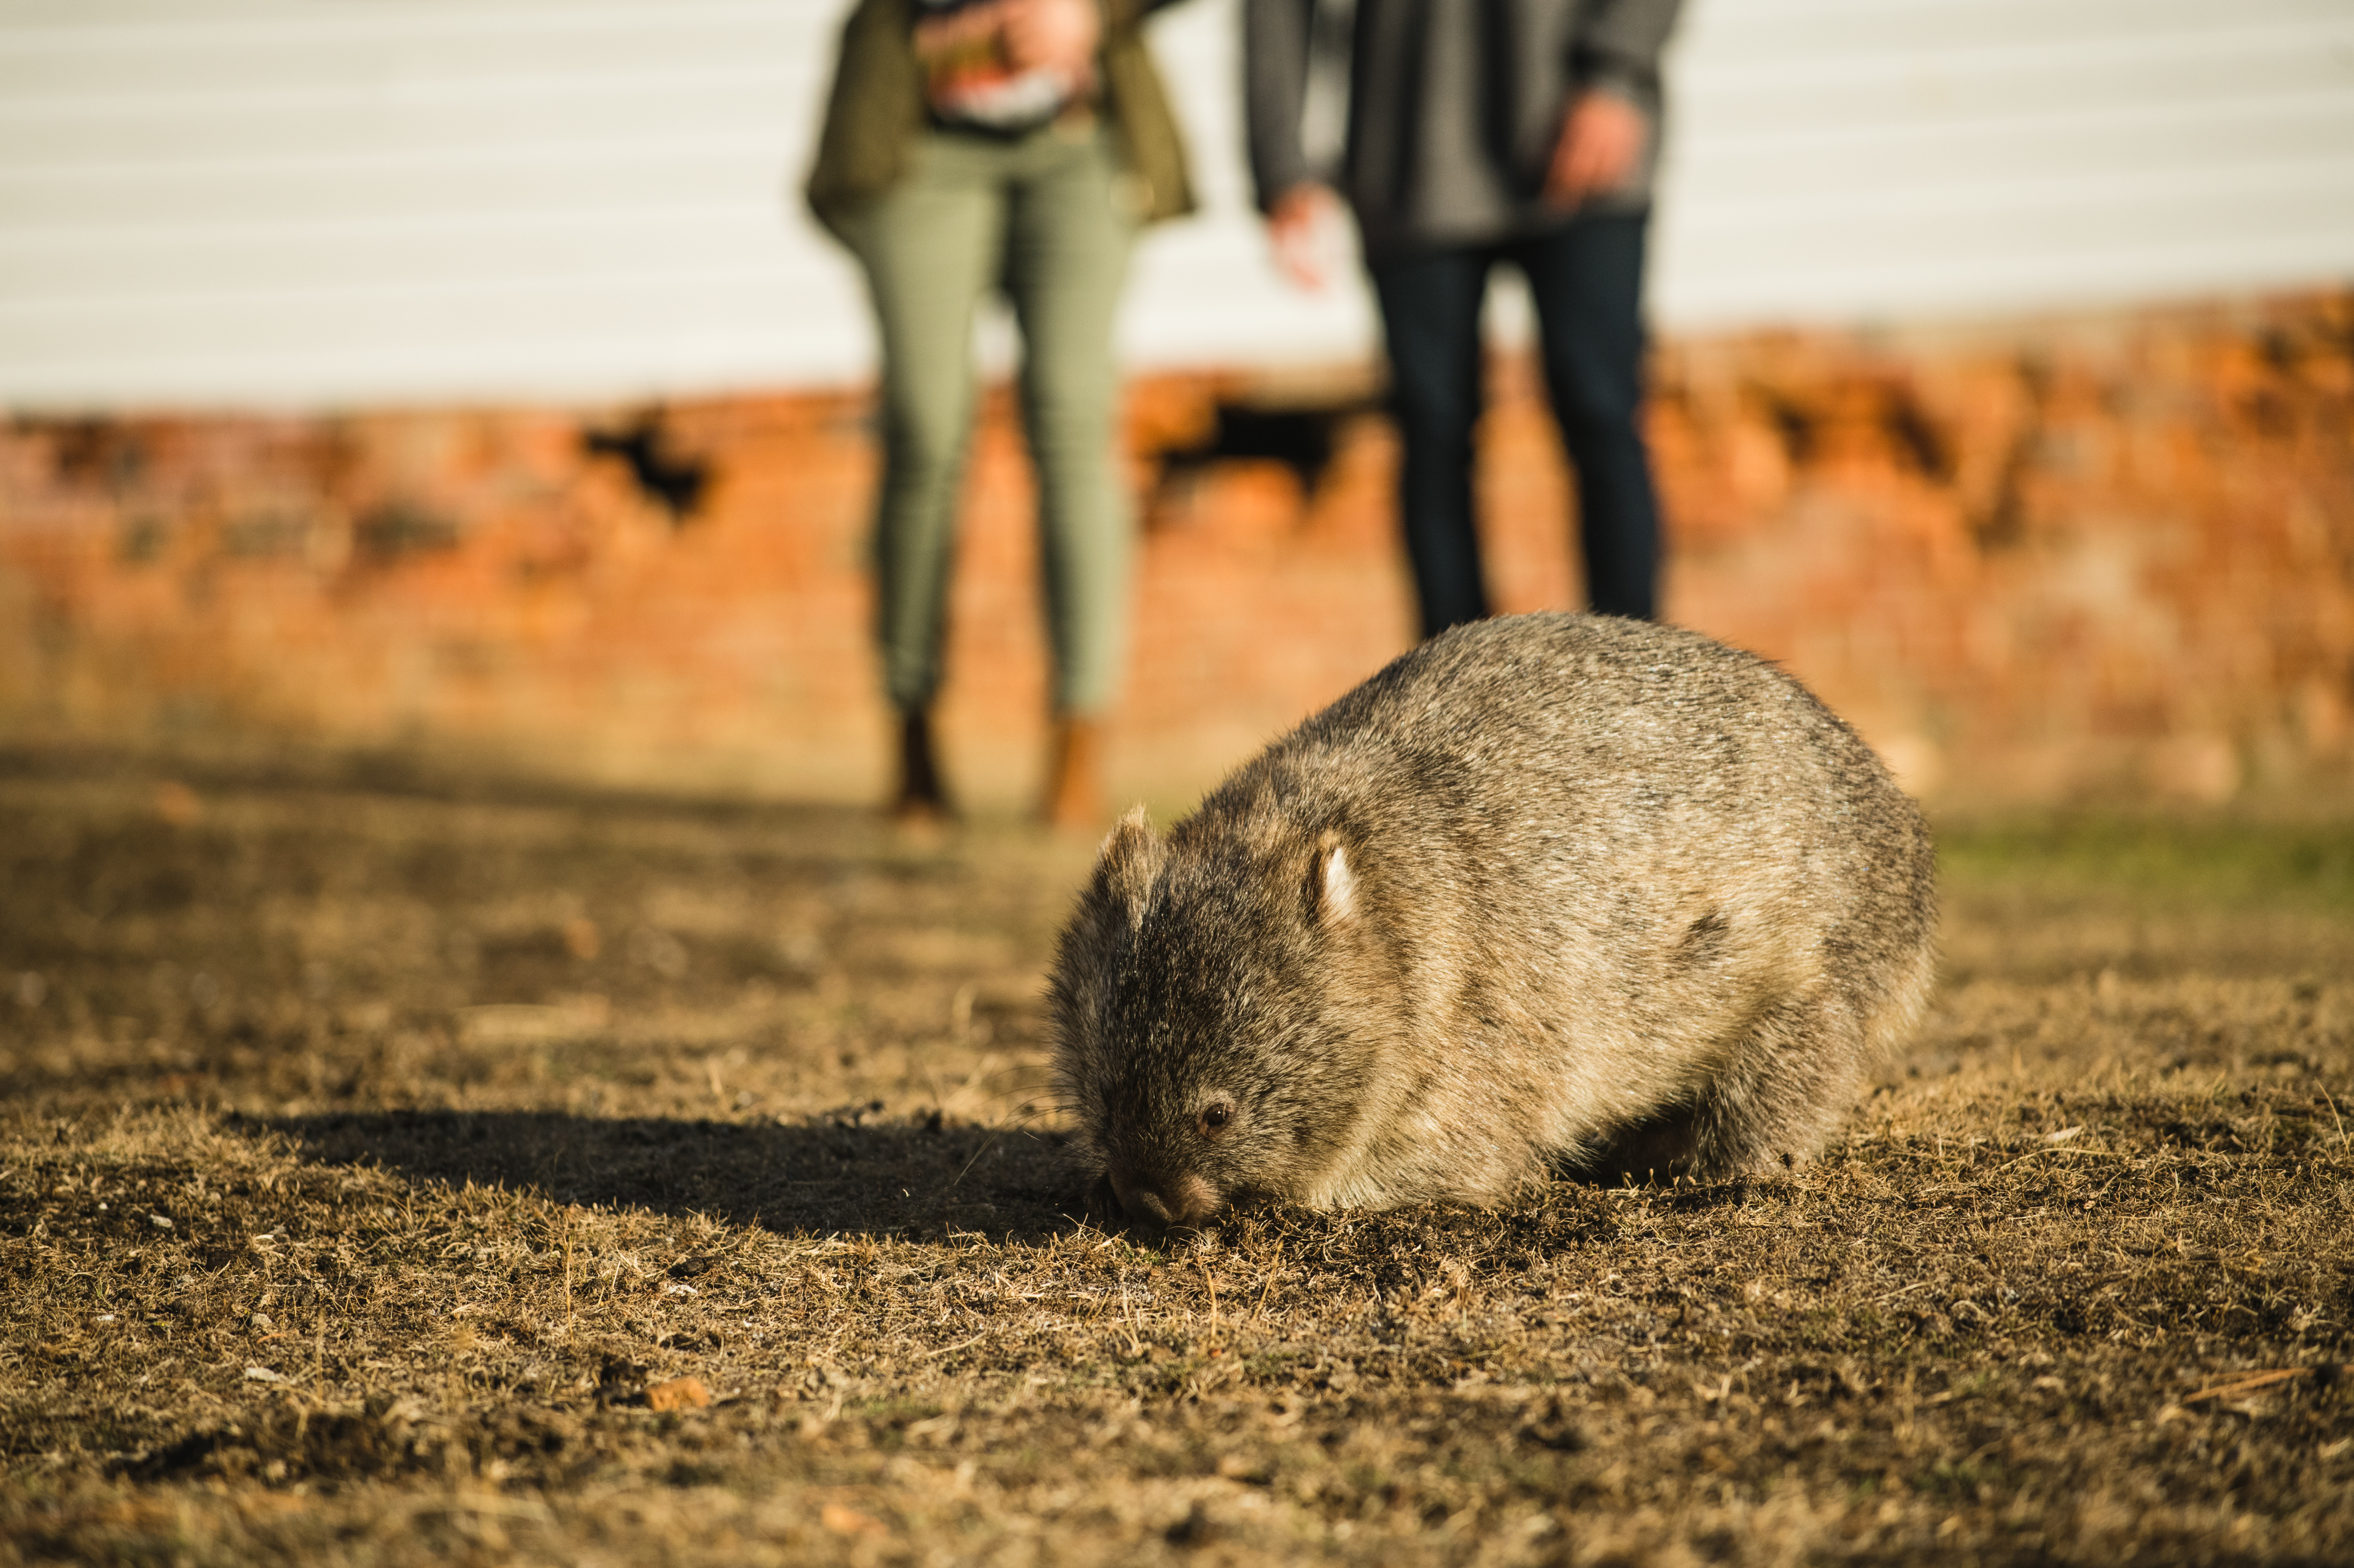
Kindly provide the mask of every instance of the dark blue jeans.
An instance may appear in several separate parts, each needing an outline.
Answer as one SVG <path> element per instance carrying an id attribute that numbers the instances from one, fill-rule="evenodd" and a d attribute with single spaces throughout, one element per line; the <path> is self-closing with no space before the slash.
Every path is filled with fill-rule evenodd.
<path id="1" fill-rule="evenodd" d="M 1648 213 L 1580 217 L 1542 234 L 1491 244 L 1436 248 L 1368 260 L 1391 357 L 1394 405 L 1404 448 L 1400 508 L 1419 595 L 1425 637 L 1490 613 L 1473 516 L 1473 437 L 1482 403 L 1481 306 L 1490 271 L 1499 260 L 1519 265 L 1528 280 L 1537 313 L 1545 382 L 1575 474 L 1590 605 L 1598 613 L 1649 619 L 1654 614 L 1659 547 L 1656 501 L 1638 419 L 1644 342 L 1640 301 Z"/>

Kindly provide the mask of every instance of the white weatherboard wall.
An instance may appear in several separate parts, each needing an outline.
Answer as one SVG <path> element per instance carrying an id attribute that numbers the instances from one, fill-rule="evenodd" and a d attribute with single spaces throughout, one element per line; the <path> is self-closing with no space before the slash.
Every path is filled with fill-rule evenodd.
<path id="1" fill-rule="evenodd" d="M 801 212 L 794 191 L 810 155 L 843 0 L 0 0 L 0 405 L 20 408 L 319 405 L 553 397 L 578 399 L 854 381 L 871 371 L 872 338 L 855 271 Z M 1657 237 L 1654 313 L 1665 328 L 1922 318 L 2354 280 L 2354 0 L 1692 0 L 1671 63 L 1675 117 Z M 1192 138 L 1206 212 L 1146 240 L 1121 330 L 1131 366 L 1288 364 L 1362 356 L 1374 339 L 1361 288 L 1302 297 L 1271 273 L 1239 162 L 1235 0 L 1185 0 L 1155 21 L 1155 40 Z"/>

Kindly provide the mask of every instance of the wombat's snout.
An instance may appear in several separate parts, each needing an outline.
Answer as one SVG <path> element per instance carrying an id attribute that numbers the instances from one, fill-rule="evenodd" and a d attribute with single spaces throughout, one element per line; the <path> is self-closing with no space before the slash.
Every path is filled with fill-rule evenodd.
<path id="1" fill-rule="evenodd" d="M 1198 1224 L 1214 1215 L 1223 1204 L 1218 1193 L 1204 1179 L 1193 1174 L 1172 1174 L 1149 1178 L 1113 1171 L 1110 1178 L 1114 1192 L 1127 1213 L 1132 1218 L 1150 1221 L 1164 1225 Z"/>

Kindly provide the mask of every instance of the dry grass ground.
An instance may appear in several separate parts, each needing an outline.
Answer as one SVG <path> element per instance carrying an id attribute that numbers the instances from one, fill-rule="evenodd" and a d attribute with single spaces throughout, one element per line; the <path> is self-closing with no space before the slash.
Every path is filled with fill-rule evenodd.
<path id="1" fill-rule="evenodd" d="M 1084 853 L 991 829 L 919 853 L 844 813 L 325 778 L 186 778 L 16 756 L 0 772 L 0 1560 L 158 1563 L 1226 1563 L 2342 1562 L 2354 1552 L 2354 827 L 2090 823 L 1947 834 L 1947 977 L 1929 1024 L 1820 1163 L 1786 1184 L 1659 1192 L 1560 1185 L 1506 1213 L 1252 1213 L 1182 1245 L 1076 1224 L 1051 1128 L 1021 1127 L 1043 1055 L 1038 977 Z"/>

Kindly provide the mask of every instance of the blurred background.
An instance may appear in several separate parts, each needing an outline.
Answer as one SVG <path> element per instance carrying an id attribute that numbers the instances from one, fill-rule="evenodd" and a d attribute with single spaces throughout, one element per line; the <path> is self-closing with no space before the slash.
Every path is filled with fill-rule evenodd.
<path id="1" fill-rule="evenodd" d="M 828 800 L 880 795 L 886 719 L 868 641 L 871 323 L 854 270 L 799 201 L 845 0 L 0 0 L 0 743 L 178 754 L 402 752 L 588 780 Z M 1650 424 L 1670 536 L 1667 617 L 1785 662 L 1860 725 L 1914 788 L 1950 810 L 2093 800 L 2343 800 L 2354 778 L 2354 6 L 2338 0 L 1692 0 L 1670 59 L 1671 119 L 1651 291 L 1658 341 Z M 1153 23 L 1204 204 L 1143 243 L 1121 323 L 1132 475 L 1147 519 L 1133 673 L 1113 737 L 1115 788 L 1176 802 L 1409 642 L 1373 316 L 1356 283 L 1307 296 L 1278 280 L 1244 186 L 1235 0 L 1183 0 Z M 1010 805 L 1034 787 L 1045 701 L 1027 465 L 1000 388 L 975 446 L 941 726 L 965 794 Z M 1526 308 L 1509 289 L 1492 302 L 1494 407 L 1482 432 L 1482 519 L 1503 609 L 1578 603 L 1564 471 L 1524 355 Z M 1013 334 L 985 322 L 979 352 L 1002 379 Z"/>

